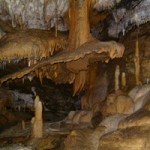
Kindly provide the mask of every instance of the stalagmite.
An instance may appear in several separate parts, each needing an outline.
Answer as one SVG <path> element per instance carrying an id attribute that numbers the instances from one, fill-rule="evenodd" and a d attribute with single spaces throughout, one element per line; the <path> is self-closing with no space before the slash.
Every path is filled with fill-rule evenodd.
<path id="1" fill-rule="evenodd" d="M 121 66 L 117 65 L 115 71 L 115 91 L 119 90 L 119 81 L 120 71 L 120 67 Z"/>
<path id="2" fill-rule="evenodd" d="M 121 80 L 122 88 L 126 87 L 126 76 L 125 72 L 122 72 Z"/>
<path id="3" fill-rule="evenodd" d="M 23 131 L 26 127 L 25 122 L 26 121 L 22 120 L 21 124 L 22 126 Z"/>
<path id="4" fill-rule="evenodd" d="M 135 47 L 135 55 L 134 59 L 135 69 L 135 75 L 136 85 L 140 85 L 141 81 L 140 83 L 140 64 L 139 51 L 139 44 L 137 39 Z"/>
<path id="5" fill-rule="evenodd" d="M 35 110 L 35 117 L 33 117 L 31 121 L 32 125 L 32 137 L 37 138 L 41 138 L 43 135 L 43 128 L 42 113 L 42 104 L 40 100 L 39 96 L 36 96 L 35 101 L 35 106 L 34 104 Z"/>

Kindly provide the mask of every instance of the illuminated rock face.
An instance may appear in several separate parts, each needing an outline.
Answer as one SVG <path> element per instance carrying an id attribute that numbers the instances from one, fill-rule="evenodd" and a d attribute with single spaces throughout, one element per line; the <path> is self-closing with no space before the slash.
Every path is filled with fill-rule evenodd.
<path id="1" fill-rule="evenodd" d="M 109 94 L 111 95 L 108 95 L 106 102 L 106 103 L 103 107 L 105 116 L 106 115 L 113 115 L 118 113 L 121 114 L 119 113 L 124 114 L 129 114 L 133 113 L 133 108 L 134 108 L 132 99 L 129 96 L 123 95 Z"/>
<path id="2" fill-rule="evenodd" d="M 57 27 L 59 31 L 66 31 L 69 29 L 68 20 L 68 12 L 69 4 L 69 0 L 50 0 L 52 1 L 44 0 L 38 0 L 40 1 L 32 0 L 33 1 L 27 0 L 1 0 L 0 3 L 0 19 L 4 21 L 10 21 L 12 25 L 12 27 L 16 27 L 22 29 L 32 29 L 30 28 L 39 29 L 49 29 L 53 28 L 56 24 L 56 22 L 58 23 Z M 138 25 L 143 24 L 149 21 L 150 19 L 150 4 L 149 0 L 145 0 L 129 1 L 128 0 L 126 5 L 125 2 L 127 1 L 118 0 L 95 0 L 95 3 L 93 4 L 93 8 L 99 11 L 115 8 L 112 13 L 112 18 L 109 22 L 108 32 L 109 36 L 116 37 L 118 37 L 120 33 L 124 35 L 126 31 L 134 25 Z M 2 36 L 0 33 L 0 37 Z"/>
<path id="3" fill-rule="evenodd" d="M 37 1 L 37 0 L 13 0 L 3 0 L 1 1 L 0 2 L 0 19 L 5 20 L 9 20 L 13 23 L 12 24 L 13 27 L 20 26 L 20 28 L 24 29 L 29 28 L 48 29 L 54 26 L 56 22 L 56 15 L 59 19 L 58 22 L 60 23 L 61 21 L 61 25 L 57 27 L 61 30 L 66 30 L 67 28 L 63 23 L 61 19 L 60 19 L 67 10 L 68 8 L 68 0 L 62 0 L 64 1 L 59 0 L 55 1 L 57 0 L 46 1 L 42 0 Z M 64 28 L 62 26 L 63 24 Z"/>
<path id="4" fill-rule="evenodd" d="M 4 20 L 8 20 L 12 22 L 12 26 L 15 27 L 19 25 L 22 28 L 33 28 L 48 29 L 55 26 L 56 21 L 57 16 L 59 18 L 58 23 L 59 21 L 58 29 L 63 31 L 68 29 L 68 27 L 61 19 L 66 11 L 68 10 L 69 4 L 69 0 L 37 0 L 1 0 L 0 3 L 0 19 Z M 94 3 L 94 8 L 102 10 L 103 9 L 108 9 L 112 8 L 115 4 L 120 2 L 122 0 L 116 0 L 118 1 L 112 0 L 108 0 L 104 1 L 100 0 L 96 0 L 95 5 Z"/>
<path id="5" fill-rule="evenodd" d="M 119 130 L 116 130 L 116 131 L 109 134 L 103 136 L 99 141 L 99 146 L 98 150 L 103 150 L 107 149 L 116 150 L 124 150 L 128 149 L 133 150 L 143 150 L 141 149 L 148 150 L 150 146 L 150 145 L 148 141 L 150 140 L 150 119 L 149 121 L 150 112 L 142 109 L 142 110 L 130 116 L 124 120 L 119 124 Z"/>

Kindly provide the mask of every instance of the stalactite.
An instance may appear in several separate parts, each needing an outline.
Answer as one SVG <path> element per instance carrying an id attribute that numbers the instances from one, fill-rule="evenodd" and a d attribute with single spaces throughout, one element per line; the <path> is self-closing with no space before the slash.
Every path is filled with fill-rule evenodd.
<path id="1" fill-rule="evenodd" d="M 117 65 L 115 71 L 115 91 L 118 91 L 120 88 L 120 77 L 119 79 L 120 75 L 120 67 L 121 66 Z"/>
<path id="2" fill-rule="evenodd" d="M 122 88 L 126 87 L 126 76 L 125 72 L 122 72 L 121 76 L 121 80 Z"/>
<path id="3" fill-rule="evenodd" d="M 94 8 L 100 11 L 102 10 L 109 9 L 110 9 L 119 3 L 121 0 L 96 0 L 96 2 L 94 6 Z"/>
<path id="4" fill-rule="evenodd" d="M 43 83 L 43 70 L 39 69 L 38 74 L 39 79 L 41 84 Z"/>
<path id="5" fill-rule="evenodd" d="M 111 20 L 109 20 L 109 25 L 108 32 L 109 36 L 115 37 L 119 37 L 119 34 L 123 33 L 123 35 L 134 26 L 138 26 L 147 22 L 150 21 L 150 8 L 149 10 L 150 5 L 150 1 L 148 0 L 142 0 L 138 5 L 133 8 L 131 7 L 130 9 L 125 8 L 125 6 L 122 7 L 114 10 L 112 14 L 113 14 L 113 19 Z"/>
<path id="6" fill-rule="evenodd" d="M 67 10 L 69 5 L 69 0 L 49 0 L 51 1 L 43 0 L 20 0 L 21 1 L 15 0 L 1 0 L 0 3 L 0 10 L 2 10 L 0 14 L 0 19 L 5 20 L 11 21 L 14 28 L 19 26 L 22 29 L 27 29 L 25 28 L 32 29 L 30 28 L 41 29 L 47 29 L 49 28 L 50 20 L 54 19 L 55 17 L 55 3 L 56 1 L 58 5 L 57 9 L 58 11 L 58 18 L 61 17 L 63 17 L 64 14 Z M 58 28 L 58 30 L 64 28 L 65 30 L 63 23 L 61 23 L 61 27 Z M 53 23 L 56 24 L 56 22 Z"/>
<path id="7" fill-rule="evenodd" d="M 73 89 L 74 93 L 73 91 L 73 96 L 77 93 L 80 87 L 82 82 L 81 77 L 81 72 L 79 72 L 79 73 L 75 75 L 74 85 L 72 86 L 74 86 Z"/>
<path id="8" fill-rule="evenodd" d="M 69 50 L 74 50 L 89 40 L 90 36 L 89 18 L 90 1 L 82 1 L 76 0 L 78 1 L 70 0 L 70 5 L 69 12 L 70 18 L 69 16 L 70 27 L 69 42 L 70 40 Z"/>
<path id="9" fill-rule="evenodd" d="M 1 55 L 0 56 L 0 60 L 13 60 L 18 59 L 28 58 L 28 65 L 29 67 L 34 64 L 34 60 L 38 61 L 39 60 L 43 58 L 46 58 L 50 56 L 50 53 L 52 56 L 54 52 L 62 50 L 66 48 L 68 44 L 68 42 L 67 35 L 65 35 L 62 33 L 58 33 L 57 37 L 55 37 L 55 33 L 54 32 L 50 32 L 38 30 L 30 30 L 28 31 L 24 31 L 20 32 L 12 33 L 7 36 L 7 38 L 2 38 L 0 42 L 4 43 L 2 44 L 4 45 L 0 47 L 0 51 Z M 15 46 L 14 43 L 14 42 L 16 42 Z M 13 46 L 13 50 L 11 49 Z M 12 39 L 13 36 L 13 41 Z M 26 43 L 25 45 L 23 44 Z"/>
<path id="10" fill-rule="evenodd" d="M 26 128 L 25 121 L 23 120 L 21 121 L 22 127 L 23 130 Z"/>
<path id="11" fill-rule="evenodd" d="M 135 69 L 135 75 L 136 85 L 137 85 L 141 84 L 140 77 L 140 58 L 139 49 L 139 45 L 138 38 L 135 44 L 135 55 L 134 59 Z"/>
<path id="12" fill-rule="evenodd" d="M 86 80 L 86 71 L 81 71 L 77 74 L 76 75 L 74 82 L 73 95 L 73 96 L 78 93 L 82 90 L 85 84 Z"/>
<path id="13" fill-rule="evenodd" d="M 15 73 L 0 78 L 0 82 L 1 84 L 6 81 L 10 79 L 15 80 L 13 79 L 20 78 L 30 73 L 35 71 L 37 76 L 38 76 L 38 72 L 37 70 L 46 66 L 53 65 L 58 63 L 63 64 L 65 64 L 69 62 L 76 61 L 82 58 L 87 57 L 88 57 L 88 62 L 91 63 L 90 60 L 99 61 L 103 61 L 109 58 L 110 57 L 111 59 L 118 58 L 122 57 L 123 55 L 124 50 L 124 46 L 113 41 L 107 42 L 100 42 L 97 40 L 93 40 L 95 41 L 88 42 L 84 44 L 75 51 L 69 52 L 65 52 L 65 51 L 54 57 L 51 57 L 51 59 L 47 59 L 40 62 L 30 67 L 25 68 Z M 71 72 L 69 73 L 72 73 L 71 78 L 68 78 L 68 81 L 72 83 L 73 80 L 74 82 L 75 73 Z M 75 70 L 78 72 L 82 70 L 87 70 L 87 65 L 86 68 L 81 67 L 83 68 L 80 70 Z M 68 72 L 68 70 L 65 71 Z"/>
<path id="14" fill-rule="evenodd" d="M 84 1 L 76 0 L 78 1 L 70 0 L 69 16 L 70 28 L 69 40 L 70 42 L 69 46 L 69 50 L 75 50 L 83 44 L 87 42 L 89 40 L 90 36 L 89 16 L 90 2 L 91 1 Z M 74 82 L 74 90 L 73 95 L 81 91 L 84 86 L 86 79 L 86 71 L 81 71 L 77 74 L 76 74 Z"/>

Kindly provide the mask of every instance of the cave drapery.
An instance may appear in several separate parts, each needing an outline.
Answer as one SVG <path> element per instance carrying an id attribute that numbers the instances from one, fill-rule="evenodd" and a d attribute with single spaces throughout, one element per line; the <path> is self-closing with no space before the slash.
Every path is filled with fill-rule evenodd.
<path id="1" fill-rule="evenodd" d="M 15 59 L 19 60 L 22 59 L 27 59 L 28 63 L 28 67 L 15 73 L 6 75 L 0 79 L 1 84 L 6 81 L 12 79 L 21 78 L 26 75 L 31 74 L 34 76 L 37 75 L 42 83 L 42 78 L 46 77 L 58 83 L 73 83 L 74 90 L 73 95 L 80 93 L 81 90 L 85 89 L 89 94 L 92 88 L 96 89 L 95 85 L 92 86 L 97 79 L 97 75 L 93 75 L 93 70 L 90 66 L 95 62 L 100 61 L 107 62 L 111 59 L 117 58 L 123 56 L 124 48 L 122 45 L 113 41 L 107 42 L 101 42 L 93 38 L 90 32 L 90 28 L 89 15 L 93 1 L 87 1 L 81 0 L 73 1 L 75 0 L 70 0 L 69 15 L 69 22 L 70 28 L 69 37 L 63 34 L 59 33 L 56 38 L 53 32 L 41 31 L 36 30 L 20 31 L 13 33 L 8 34 L 1 39 L 2 43 L 0 49 L 1 53 L 0 60 L 3 61 L 12 61 Z M 94 96 L 90 100 L 86 100 L 88 104 L 93 102 Z M 92 93 L 86 98 L 91 97 Z M 87 104 L 90 106 L 91 110 L 92 105 Z M 69 45 L 67 44 L 69 40 Z M 63 52 L 58 52 L 61 50 Z"/>
<path id="2" fill-rule="evenodd" d="M 21 138 L 24 144 L 25 140 L 30 138 L 31 132 L 33 137 L 42 137 L 44 134 L 44 138 L 31 140 L 32 146 L 38 149 L 41 141 L 47 141 L 48 145 L 42 142 L 43 149 L 78 149 L 92 149 L 90 150 L 109 149 L 121 150 L 124 149 L 149 149 L 150 127 L 150 101 L 149 97 L 150 93 L 150 74 L 149 70 L 150 64 L 150 37 L 150 0 L 31 0 L 0 0 L 0 94 L 0 141 L 10 144 L 11 141 L 17 145 L 16 141 L 21 137 L 15 137 L 22 132 L 26 136 Z M 3 128 L 10 123 L 15 121 L 19 123 L 11 131 L 11 138 L 1 138 L 7 131 L 1 134 L 1 124 Z M 32 129 L 29 131 L 28 122 Z M 35 118 L 31 119 L 33 115 L 35 111 Z M 56 134 L 62 134 L 55 138 Z M 16 112 L 20 117 L 15 116 Z M 24 146 L 28 146 L 28 142 Z"/>

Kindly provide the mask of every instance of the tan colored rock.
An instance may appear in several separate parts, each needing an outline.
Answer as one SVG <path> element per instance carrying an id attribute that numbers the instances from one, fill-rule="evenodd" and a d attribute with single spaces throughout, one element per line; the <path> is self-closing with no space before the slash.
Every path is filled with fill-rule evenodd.
<path id="1" fill-rule="evenodd" d="M 35 101 L 35 117 L 33 117 L 31 121 L 32 125 L 32 136 L 35 138 L 41 138 L 43 135 L 43 127 L 42 112 L 42 104 L 39 98 L 39 96 L 36 96 Z"/>
<path id="2" fill-rule="evenodd" d="M 94 130 L 90 129 L 74 130 L 68 135 L 64 143 L 65 143 L 65 150 L 97 150 L 99 143 L 99 139 L 104 133 L 105 135 L 105 127 L 99 127 Z"/>
<path id="3" fill-rule="evenodd" d="M 49 135 L 45 137 L 36 139 L 32 139 L 29 144 L 30 145 L 32 145 L 32 149 L 41 150 L 48 150 L 53 149 L 60 150 L 64 150 L 64 146 L 63 142 L 66 137 L 66 136 L 65 134 L 61 135 L 63 134 L 52 134 L 54 135 Z"/>
<path id="4" fill-rule="evenodd" d="M 65 122 L 68 123 L 72 123 L 73 116 L 74 116 L 76 112 L 74 111 L 70 111 L 67 117 Z"/>
<path id="5" fill-rule="evenodd" d="M 105 116 L 110 115 L 121 113 L 122 114 L 129 114 L 133 113 L 134 108 L 134 104 L 132 100 L 129 96 L 125 95 L 110 94 L 107 98 L 106 102 L 103 108 L 103 113 Z"/>
<path id="6" fill-rule="evenodd" d="M 65 121 L 67 123 L 72 124 L 70 123 L 75 124 L 85 123 L 90 124 L 93 112 L 92 114 L 92 111 L 71 111 L 68 115 L 68 116 Z"/>
<path id="7" fill-rule="evenodd" d="M 123 114 L 115 114 L 117 115 L 112 115 L 107 117 L 103 119 L 99 126 L 103 126 L 106 127 L 106 133 L 108 133 L 114 131 L 118 129 L 118 125 L 122 119 L 123 121 L 125 117 L 126 119 L 127 115 Z"/>
<path id="8" fill-rule="evenodd" d="M 101 137 L 99 143 L 99 148 L 98 150 L 139 150 L 149 150 L 150 148 L 150 142 L 149 144 L 150 136 L 150 111 L 143 109 L 141 109 L 141 110 L 129 116 L 130 115 L 125 115 L 125 117 L 118 122 L 120 122 L 119 125 L 118 130 L 116 127 L 116 131 L 110 132 Z M 101 124 L 102 126 L 105 122 L 107 130 L 109 126 L 110 125 L 108 124 L 113 125 L 113 121 L 116 125 L 116 118 L 114 121 L 110 118 L 109 117 L 108 118 L 104 123 L 104 120 Z M 118 118 L 117 119 L 118 121 Z"/>
<path id="9" fill-rule="evenodd" d="M 135 113 L 128 117 L 124 120 L 119 123 L 119 128 L 122 129 L 132 127 L 147 126 L 147 125 L 150 126 L 150 111 L 140 110 L 142 111 L 137 111 L 139 112 Z"/>
<path id="10" fill-rule="evenodd" d="M 86 115 L 88 113 L 85 111 L 77 111 L 73 117 L 72 119 L 72 123 L 75 124 L 79 124 L 81 120 L 81 118 L 80 120 L 81 116 Z"/>
<path id="11" fill-rule="evenodd" d="M 116 131 L 106 135 L 102 136 L 99 141 L 99 146 L 98 150 L 149 150 L 150 148 L 150 126 L 144 126 L 140 127 L 135 127 L 119 130 Z"/>
<path id="12" fill-rule="evenodd" d="M 129 96 L 121 95 L 119 96 L 118 96 L 115 102 L 116 103 L 116 107 L 117 113 L 129 114 L 133 112 L 133 107 L 134 105 L 132 100 Z"/>
<path id="13" fill-rule="evenodd" d="M 146 109 L 148 111 L 150 111 L 150 100 L 145 104 L 144 109 Z"/>
<path id="14" fill-rule="evenodd" d="M 82 115 L 80 118 L 79 122 L 82 123 L 90 123 L 92 118 L 93 113 L 91 112 L 93 111 L 88 111 L 87 113 Z"/>
<path id="15" fill-rule="evenodd" d="M 116 109 L 114 104 L 115 102 L 115 100 L 117 96 L 114 94 L 110 94 L 107 98 L 106 103 L 103 108 L 105 116 L 106 115 L 112 114 L 116 113 Z"/>

